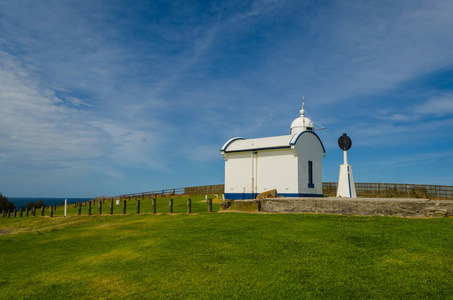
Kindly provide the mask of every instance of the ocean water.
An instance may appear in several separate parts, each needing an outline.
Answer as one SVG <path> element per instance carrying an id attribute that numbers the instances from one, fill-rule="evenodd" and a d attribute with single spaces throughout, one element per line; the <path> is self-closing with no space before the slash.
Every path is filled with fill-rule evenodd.
<path id="1" fill-rule="evenodd" d="M 68 201 L 68 204 L 74 204 L 72 203 L 87 201 L 92 199 L 94 198 L 60 198 L 40 197 L 8 197 L 9 201 L 13 202 L 17 209 L 21 207 L 25 207 L 27 203 L 32 202 L 36 203 L 40 200 L 43 200 L 46 206 L 55 205 L 59 205 L 62 203 L 64 204 L 65 199 L 69 200 Z"/>

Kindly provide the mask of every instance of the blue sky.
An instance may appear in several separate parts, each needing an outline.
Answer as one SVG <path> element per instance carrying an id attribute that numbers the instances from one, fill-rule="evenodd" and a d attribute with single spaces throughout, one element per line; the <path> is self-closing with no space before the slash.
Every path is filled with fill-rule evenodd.
<path id="1" fill-rule="evenodd" d="M 318 132 L 326 148 L 326 156 L 323 162 L 323 181 L 336 181 L 343 157 L 336 140 L 344 131 L 352 138 L 353 144 L 348 156 L 356 182 L 381 182 L 453 185 L 453 1 L 95 1 L 37 1 L 1 0 L 0 5 L 0 192 L 7 196 L 86 197 L 150 191 L 156 189 L 224 183 L 224 162 L 219 150 L 225 141 L 234 136 L 253 138 L 288 134 L 291 122 L 299 116 L 302 97 L 306 98 L 306 114 L 327 129 Z"/>

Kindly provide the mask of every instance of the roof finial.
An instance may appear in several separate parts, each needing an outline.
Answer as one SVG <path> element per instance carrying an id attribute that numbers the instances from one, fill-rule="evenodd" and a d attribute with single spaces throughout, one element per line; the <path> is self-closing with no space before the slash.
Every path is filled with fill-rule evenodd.
<path id="1" fill-rule="evenodd" d="M 302 109 L 300 111 L 301 116 L 304 117 L 304 111 L 305 113 L 304 106 L 304 95 L 303 98 Z"/>

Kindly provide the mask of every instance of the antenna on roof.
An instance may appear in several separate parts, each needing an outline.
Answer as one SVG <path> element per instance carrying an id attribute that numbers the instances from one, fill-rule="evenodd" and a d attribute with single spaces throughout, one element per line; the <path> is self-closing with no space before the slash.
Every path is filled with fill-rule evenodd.
<path id="1" fill-rule="evenodd" d="M 318 131 L 327 129 L 327 128 L 320 124 L 312 120 L 312 122 L 321 127 L 323 128 L 315 129 L 312 131 Z"/>
<path id="2" fill-rule="evenodd" d="M 313 131 L 318 131 L 327 129 L 327 128 L 320 124 L 314 121 L 310 118 L 310 119 L 312 122 L 322 128 L 317 129 L 313 129 Z M 304 95 L 303 97 L 303 101 L 302 106 L 301 115 L 303 118 L 304 119 L 303 124 L 305 124 L 305 118 L 304 101 Z"/>

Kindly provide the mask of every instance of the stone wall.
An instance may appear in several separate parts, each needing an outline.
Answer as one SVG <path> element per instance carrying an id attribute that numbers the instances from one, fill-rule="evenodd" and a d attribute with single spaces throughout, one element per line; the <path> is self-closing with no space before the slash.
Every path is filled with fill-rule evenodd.
<path id="1" fill-rule="evenodd" d="M 354 199 L 340 198 L 269 198 L 260 200 L 241 200 L 231 201 L 222 210 L 227 211 L 259 212 L 274 213 L 308 213 L 331 214 L 344 215 L 383 216 L 412 217 L 422 218 L 427 217 L 432 218 L 453 216 L 453 201 L 420 199 L 377 198 L 358 198 Z"/>

